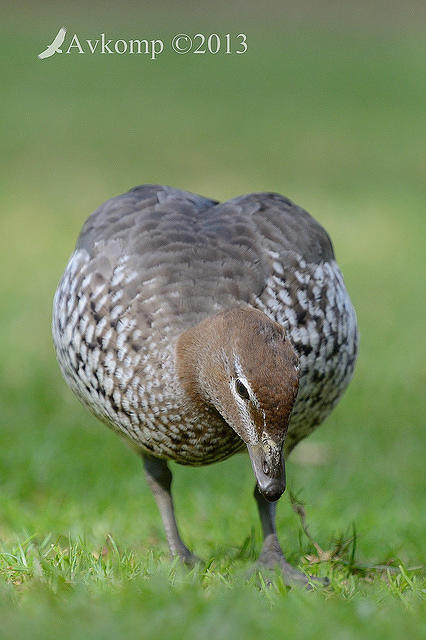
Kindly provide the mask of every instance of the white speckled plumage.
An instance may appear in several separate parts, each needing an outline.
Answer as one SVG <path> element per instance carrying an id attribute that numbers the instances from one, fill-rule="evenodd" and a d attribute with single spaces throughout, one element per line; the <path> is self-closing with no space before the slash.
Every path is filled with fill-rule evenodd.
<path id="1" fill-rule="evenodd" d="M 175 346 L 180 334 L 205 318 L 236 307 L 253 307 L 286 329 L 300 360 L 299 390 L 284 445 L 288 452 L 328 415 L 352 377 L 357 348 L 356 317 L 326 232 L 303 210 L 278 194 L 251 194 L 220 204 L 193 194 L 154 185 L 145 185 L 106 202 L 85 223 L 73 254 L 57 290 L 54 301 L 53 334 L 59 364 L 70 387 L 94 413 L 143 451 L 186 464 L 204 464 L 225 458 L 244 447 L 244 443 L 217 412 L 203 406 L 196 415 L 188 412 L 183 390 L 176 373 Z"/>

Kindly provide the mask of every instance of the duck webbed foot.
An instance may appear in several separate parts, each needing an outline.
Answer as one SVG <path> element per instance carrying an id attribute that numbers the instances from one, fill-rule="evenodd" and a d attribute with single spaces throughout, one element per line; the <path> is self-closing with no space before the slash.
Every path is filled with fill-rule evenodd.
<path id="1" fill-rule="evenodd" d="M 202 561 L 188 549 L 181 539 L 175 518 L 173 502 L 171 492 L 172 474 L 168 466 L 166 461 L 149 455 L 144 454 L 142 457 L 146 478 L 157 504 L 163 523 L 171 556 L 180 559 L 182 563 L 190 567 L 194 566 Z"/>
<path id="2" fill-rule="evenodd" d="M 296 585 L 311 589 L 313 584 L 324 585 L 330 584 L 328 578 L 319 578 L 312 576 L 308 576 L 291 565 L 286 559 L 283 552 L 277 537 L 275 523 L 276 502 L 269 502 L 263 497 L 256 484 L 254 495 L 257 503 L 264 536 L 264 540 L 261 553 L 254 567 L 254 571 L 260 572 L 269 583 L 271 574 L 278 570 L 281 574 L 286 585 L 292 586 Z"/>

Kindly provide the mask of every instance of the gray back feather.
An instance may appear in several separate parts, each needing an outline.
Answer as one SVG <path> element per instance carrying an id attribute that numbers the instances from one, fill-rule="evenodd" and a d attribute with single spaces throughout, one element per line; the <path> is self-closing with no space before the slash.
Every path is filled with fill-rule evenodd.
<path id="1" fill-rule="evenodd" d="M 86 250 L 91 255 L 93 268 L 99 277 L 110 278 L 114 269 L 126 255 L 125 272 L 137 274 L 133 279 L 128 276 L 123 303 L 131 304 L 143 287 L 143 296 L 139 296 L 139 313 L 150 316 L 150 299 L 150 287 L 152 282 L 152 295 L 162 295 L 169 319 L 174 316 L 179 324 L 190 324 L 213 312 L 248 302 L 261 294 L 272 271 L 271 251 L 279 255 L 285 264 L 287 252 L 296 252 L 308 262 L 317 263 L 333 259 L 333 249 L 327 233 L 308 213 L 284 197 L 273 193 L 256 193 L 236 198 L 223 204 L 191 193 L 157 185 L 143 185 L 104 203 L 87 220 L 78 239 L 77 248 Z"/>

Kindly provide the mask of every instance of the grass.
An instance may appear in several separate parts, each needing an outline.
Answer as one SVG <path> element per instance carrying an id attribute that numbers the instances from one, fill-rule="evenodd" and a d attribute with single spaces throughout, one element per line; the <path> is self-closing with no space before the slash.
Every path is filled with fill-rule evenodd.
<path id="1" fill-rule="evenodd" d="M 19 19 L 6 11 L 0 31 L 0 62 L 2 74 L 0 188 L 2 248 L 0 354 L 2 381 L 0 392 L 0 638 L 210 637 L 215 638 L 271 636 L 298 638 L 424 638 L 422 599 L 425 525 L 423 420 L 424 412 L 421 348 L 423 304 L 418 284 L 424 253 L 420 125 L 422 109 L 421 57 L 422 41 L 414 23 L 401 25 L 345 19 L 341 23 L 284 13 L 268 24 L 268 16 L 228 18 L 249 35 L 250 51 L 246 58 L 166 56 L 152 64 L 128 57 L 58 57 L 42 63 L 35 56 L 62 22 L 85 38 L 108 28 L 127 35 L 134 23 L 146 28 L 147 18 L 133 8 L 131 16 L 83 10 L 77 3 L 69 14 L 28 6 Z M 330 576 L 331 586 L 310 593 L 286 589 L 277 575 L 269 587 L 247 573 L 261 546 L 260 528 L 252 496 L 253 478 L 246 456 L 201 469 L 174 468 L 176 505 L 184 539 L 207 564 L 189 573 L 169 561 L 162 526 L 135 455 L 76 403 L 60 377 L 50 339 L 50 311 L 53 294 L 84 218 L 102 201 L 144 181 L 166 183 L 223 199 L 254 190 L 282 191 L 312 212 L 329 229 L 360 321 L 361 349 L 355 378 L 343 400 L 324 425 L 297 450 L 288 464 L 289 489 L 304 509 L 292 510 L 289 491 L 278 503 L 278 529 L 289 560 L 310 573 Z M 184 16 L 151 16 L 152 32 L 164 37 L 194 20 L 198 32 L 208 18 Z M 222 20 L 220 11 L 208 24 Z"/>

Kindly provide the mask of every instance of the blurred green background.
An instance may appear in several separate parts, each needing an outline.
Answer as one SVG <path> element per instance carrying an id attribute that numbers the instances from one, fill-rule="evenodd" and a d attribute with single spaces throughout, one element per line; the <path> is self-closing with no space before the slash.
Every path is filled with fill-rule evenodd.
<path id="1" fill-rule="evenodd" d="M 200 557 L 214 559 L 205 577 L 170 574 L 162 528 L 136 456 L 80 406 L 62 381 L 51 346 L 50 321 L 52 297 L 84 219 L 103 201 L 144 182 L 164 183 L 222 200 L 259 189 L 282 192 L 312 213 L 328 230 L 360 321 L 361 347 L 355 378 L 340 405 L 318 431 L 296 450 L 288 465 L 288 486 L 305 504 L 311 533 L 324 550 L 357 531 L 355 555 L 360 564 L 402 563 L 408 569 L 422 565 L 425 528 L 422 341 L 425 308 L 419 279 L 425 256 L 421 124 L 425 103 L 421 4 L 356 3 L 219 3 L 109 4 L 94 2 L 88 6 L 78 3 L 19 3 L 1 6 L 0 45 L 1 94 L 0 107 L 1 305 L 0 556 L 2 637 L 51 637 L 112 637 L 138 629 L 140 634 L 195 638 L 202 632 L 218 638 L 288 630 L 292 637 L 389 637 L 405 632 L 421 637 L 415 591 L 410 581 L 389 574 L 343 574 L 331 563 L 319 571 L 336 571 L 336 589 L 324 594 L 303 594 L 249 586 L 234 576 L 260 549 L 260 529 L 252 496 L 253 480 L 247 457 L 240 456 L 205 469 L 175 468 L 175 495 L 183 536 Z M 174 33 L 247 33 L 248 51 L 243 55 L 176 55 L 169 48 L 153 62 L 147 56 L 70 54 L 39 61 L 37 54 L 49 44 L 62 24 L 81 38 L 162 38 L 167 44 Z M 296 564 L 314 551 L 285 495 L 278 506 L 279 535 L 290 560 Z M 115 541 L 121 561 L 114 564 L 112 551 L 95 558 L 109 534 Z"/>

